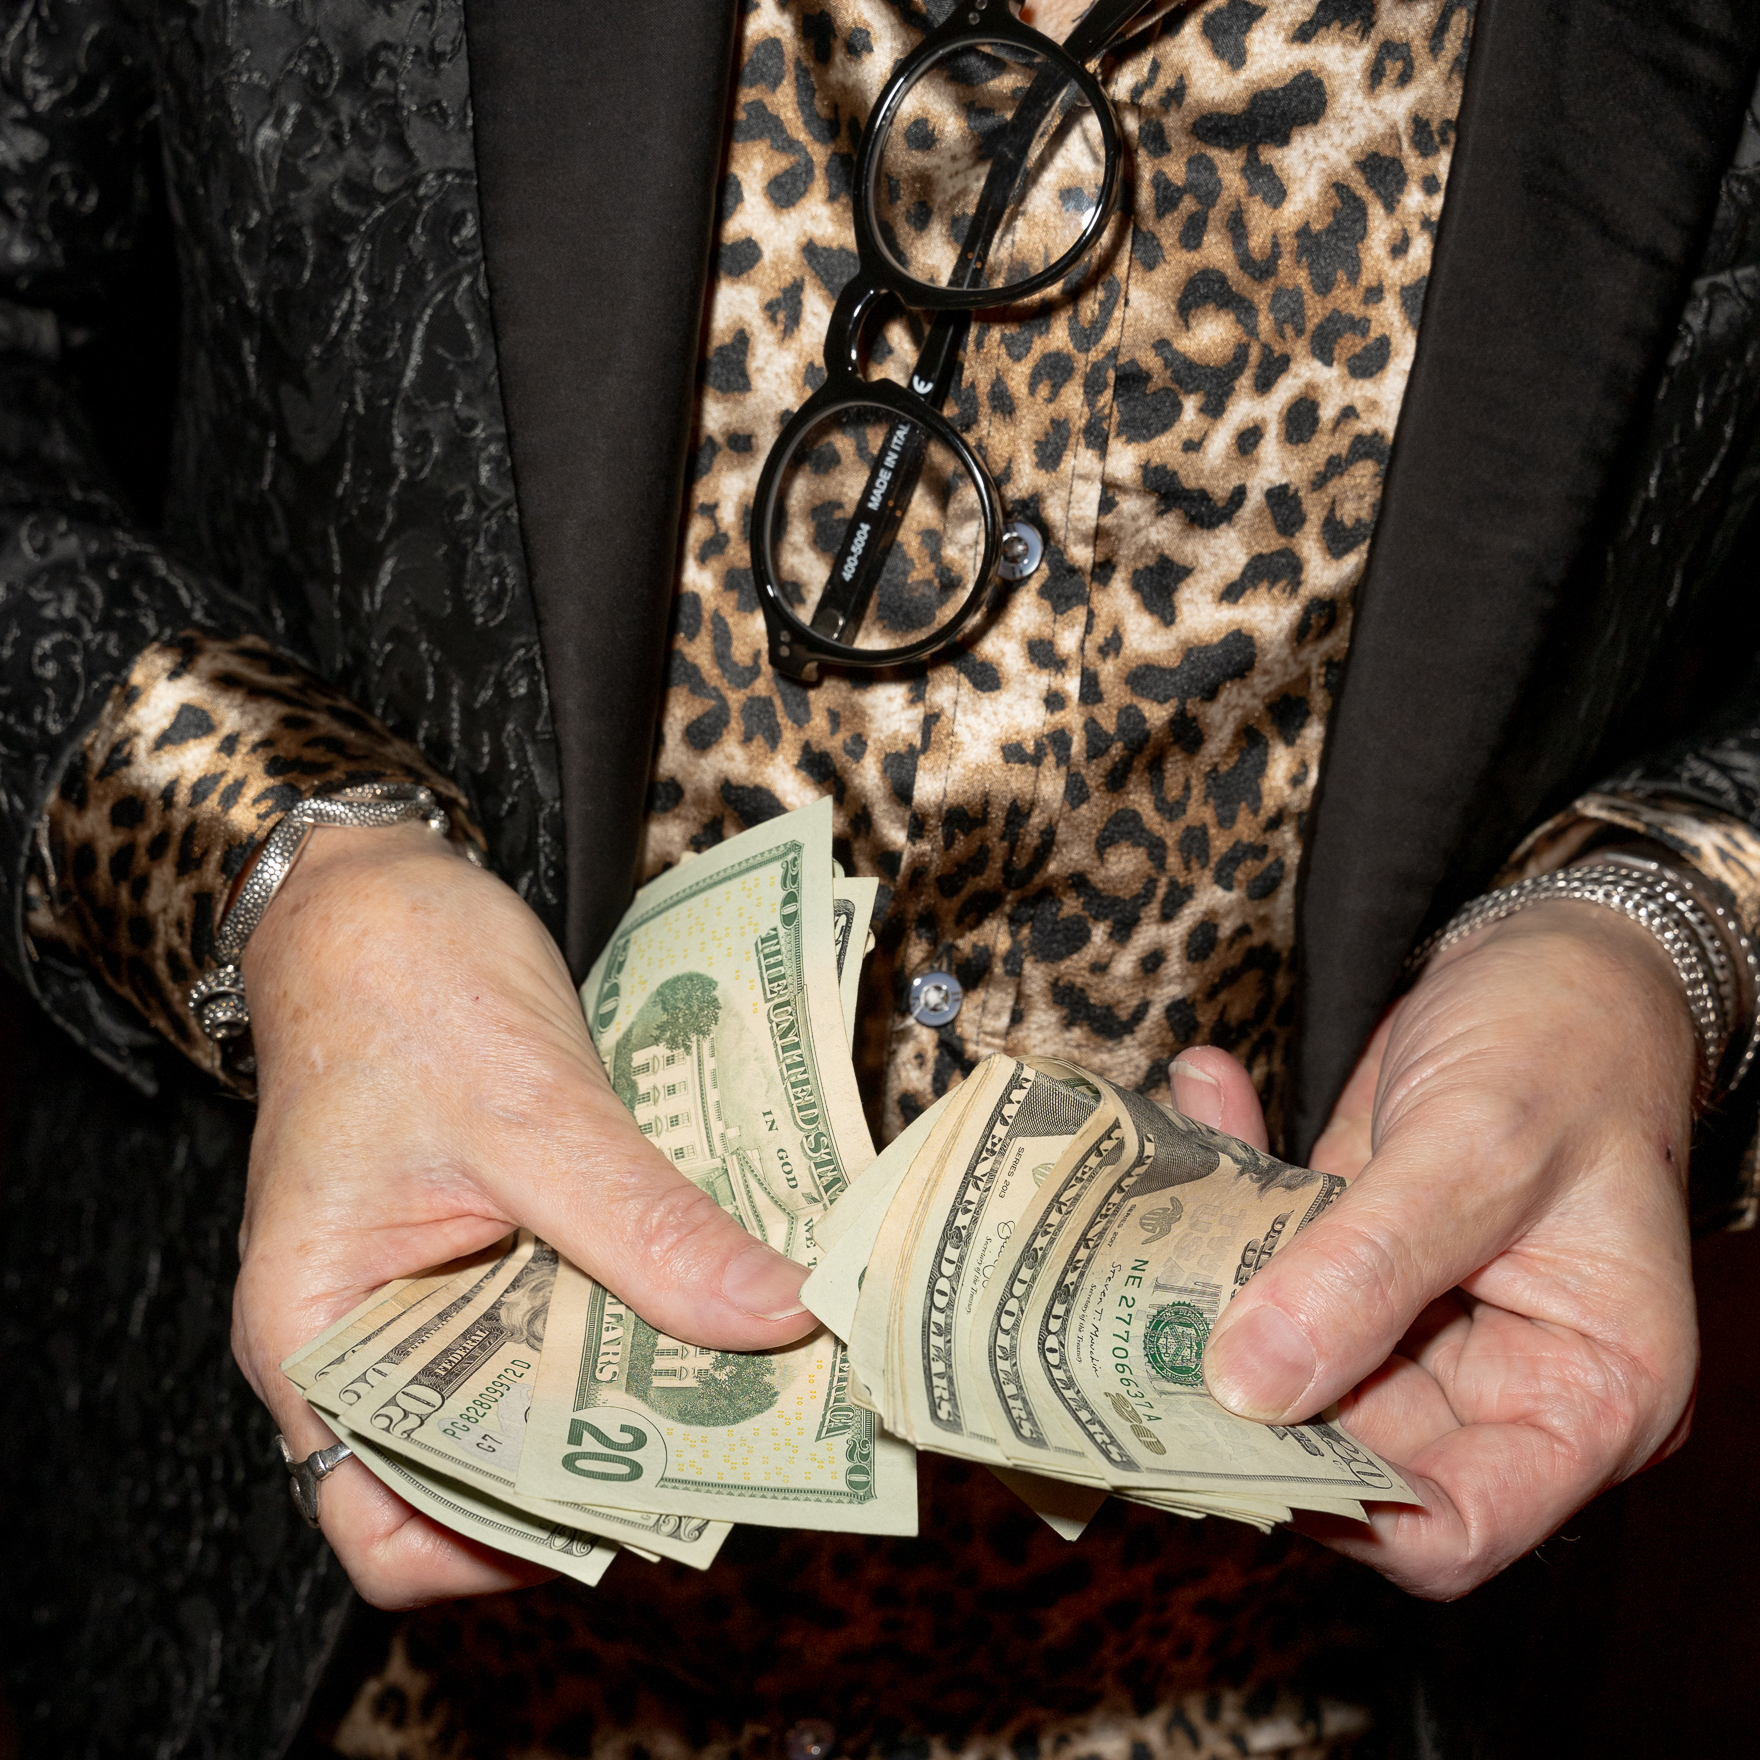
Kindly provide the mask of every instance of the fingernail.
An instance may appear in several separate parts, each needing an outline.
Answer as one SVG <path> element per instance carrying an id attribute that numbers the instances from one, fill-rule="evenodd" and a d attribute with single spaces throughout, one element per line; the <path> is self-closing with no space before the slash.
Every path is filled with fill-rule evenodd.
<path id="1" fill-rule="evenodd" d="M 1233 1323 L 1225 1323 L 1211 1340 L 1203 1361 L 1204 1377 L 1212 1395 L 1231 1412 L 1258 1421 L 1272 1421 L 1282 1418 L 1301 1398 L 1317 1374 L 1317 1362 L 1310 1344 L 1294 1322 L 1278 1308 L 1263 1304 L 1250 1310 Z"/>
<path id="2" fill-rule="evenodd" d="M 1214 1128 L 1220 1128 L 1223 1110 L 1223 1094 L 1221 1083 L 1196 1065 L 1176 1059 L 1169 1067 L 1175 1104 L 1178 1110 L 1188 1118 Z"/>
<path id="3" fill-rule="evenodd" d="M 808 1274 L 806 1269 L 763 1245 L 754 1243 L 727 1265 L 721 1289 L 728 1300 L 747 1313 L 766 1320 L 782 1320 L 805 1311 L 798 1294 Z"/>

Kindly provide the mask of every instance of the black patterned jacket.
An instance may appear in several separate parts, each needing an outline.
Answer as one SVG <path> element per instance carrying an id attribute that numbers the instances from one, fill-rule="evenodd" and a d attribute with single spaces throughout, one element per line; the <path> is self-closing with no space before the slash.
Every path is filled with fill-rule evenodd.
<path id="1" fill-rule="evenodd" d="M 51 1537 L 115 1560 L 23 1594 L 38 1636 L 12 1652 L 21 1671 L 61 1632 L 72 1680 L 139 1679 L 161 1752 L 270 1753 L 291 1728 L 342 1598 L 335 1570 L 264 1507 L 249 1396 L 190 1391 L 223 1357 L 231 1171 L 216 1144 L 240 1123 L 191 1091 L 137 1020 L 84 972 L 28 957 L 20 925 L 31 838 L 49 792 L 137 654 L 189 627 L 264 636 L 408 739 L 466 792 L 495 857 L 583 969 L 627 898 L 657 708 L 732 36 L 733 0 L 382 0 L 12 0 L 0 18 L 0 886 L 7 965 L 74 1040 L 158 1098 L 98 1129 L 74 1091 L 97 1076 L 33 1045 L 60 1074 L 34 1087 L 8 1187 L 8 1337 L 79 1410 L 116 1413 L 138 1348 L 164 1399 L 128 1420 L 122 1466 L 69 1498 L 110 1434 L 70 1422 L 29 1483 L 44 1505 L 104 1511 Z M 1311 1141 L 1417 936 L 1485 882 L 1528 829 L 1598 781 L 1705 804 L 1760 827 L 1760 709 L 1750 513 L 1760 475 L 1760 167 L 1731 165 L 1760 54 L 1760 19 L 1736 0 L 1482 0 L 1446 211 L 1304 866 L 1298 1148 Z M 166 480 L 135 485 L 163 510 L 133 511 L 105 460 L 172 416 Z M 176 384 L 156 380 L 146 339 L 180 323 Z M 85 1705 L 93 1753 L 145 1738 Z M 56 1355 L 26 1345 L 85 1295 Z M 59 1700 L 61 1752 L 87 1751 Z"/>

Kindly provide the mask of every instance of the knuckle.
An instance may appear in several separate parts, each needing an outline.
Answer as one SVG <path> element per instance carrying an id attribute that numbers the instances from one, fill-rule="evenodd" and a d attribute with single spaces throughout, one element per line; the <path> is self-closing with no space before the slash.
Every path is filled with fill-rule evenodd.
<path id="1" fill-rule="evenodd" d="M 418 1525 L 413 1512 L 401 1507 L 388 1520 L 373 1487 L 354 1483 L 340 1475 L 327 1482 L 329 1506 L 321 1511 L 323 1533 L 362 1599 L 383 1612 L 410 1611 L 436 1598 L 415 1586 L 422 1577 Z M 367 1470 L 353 1462 L 361 1476 Z"/>
<path id="2" fill-rule="evenodd" d="M 1692 1431 L 1696 1413 L 1694 1402 L 1688 1401 L 1684 1408 L 1652 1457 L 1653 1462 L 1663 1460 L 1677 1452 L 1688 1440 Z"/>
<path id="3" fill-rule="evenodd" d="M 426 1598 L 411 1591 L 396 1569 L 391 1567 L 375 1553 L 350 1558 L 341 1544 L 331 1542 L 356 1591 L 371 1607 L 383 1612 L 408 1612 L 425 1605 Z"/>
<path id="4" fill-rule="evenodd" d="M 1566 1509 L 1551 1511 L 1536 1521 L 1521 1522 L 1488 1487 L 1483 1500 L 1463 1511 L 1461 1542 L 1453 1553 L 1438 1563 L 1433 1573 L 1429 1599 L 1457 1601 L 1499 1574 L 1517 1559 L 1535 1550 L 1568 1516 Z M 1561 1475 L 1569 1470 L 1561 1465 Z"/>
<path id="5" fill-rule="evenodd" d="M 1578 1471 L 1605 1485 L 1631 1471 L 1656 1448 L 1680 1419 L 1691 1395 L 1690 1383 L 1671 1388 L 1670 1378 L 1624 1356 L 1598 1353 L 1581 1367 L 1571 1390 L 1575 1409 L 1563 1428 L 1572 1439 Z"/>
<path id="6" fill-rule="evenodd" d="M 644 1192 L 632 1205 L 630 1237 L 634 1253 L 647 1268 L 657 1274 L 674 1276 L 694 1263 L 700 1263 L 728 1245 L 736 1225 L 710 1196 L 680 1177 L 673 1186 Z"/>
<path id="7" fill-rule="evenodd" d="M 230 1348 L 235 1361 L 260 1398 L 265 1398 L 265 1389 L 273 1384 L 270 1376 L 277 1366 L 266 1349 L 259 1330 L 250 1322 L 241 1284 L 239 1291 L 235 1293 L 230 1329 Z"/>
<path id="8" fill-rule="evenodd" d="M 1442 1514 L 1414 1511 L 1403 1515 L 1395 1531 L 1395 1545 L 1387 1574 L 1402 1590 L 1422 1600 L 1446 1604 L 1463 1598 L 1502 1569 L 1521 1548 L 1509 1546 L 1507 1535 L 1451 1495 Z"/>
<path id="9" fill-rule="evenodd" d="M 1309 1269 L 1309 1279 L 1327 1309 L 1376 1324 L 1398 1307 L 1411 1278 L 1410 1253 L 1403 1243 L 1388 1238 L 1381 1230 L 1340 1213 L 1318 1247 L 1325 1246 Z"/>
<path id="10" fill-rule="evenodd" d="M 345 1569 L 356 1592 L 367 1605 L 380 1612 L 396 1613 L 414 1610 L 414 1605 L 408 1598 L 381 1584 L 376 1574 L 363 1569 L 351 1569 L 345 1563 Z"/>
<path id="11" fill-rule="evenodd" d="M 1423 1582 L 1418 1592 L 1423 1599 L 1445 1604 L 1462 1600 L 1499 1572 L 1508 1560 L 1491 1561 L 1475 1555 L 1458 1559 L 1437 1570 Z"/>
<path id="12" fill-rule="evenodd" d="M 1691 1432 L 1695 1407 L 1695 1378 L 1690 1364 L 1671 1360 L 1657 1370 L 1617 1361 L 1606 1369 L 1606 1388 L 1599 1391 L 1596 1415 L 1604 1429 L 1612 1462 L 1608 1476 L 1610 1480 L 1623 1479 L 1674 1454 L 1685 1442 Z"/>

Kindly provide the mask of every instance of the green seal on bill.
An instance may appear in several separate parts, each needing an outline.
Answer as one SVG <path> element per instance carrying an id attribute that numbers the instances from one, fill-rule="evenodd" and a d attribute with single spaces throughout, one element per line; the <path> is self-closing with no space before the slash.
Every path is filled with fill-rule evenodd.
<path id="1" fill-rule="evenodd" d="M 1210 1328 L 1204 1313 L 1191 1303 L 1177 1302 L 1159 1308 L 1149 1321 L 1144 1338 L 1144 1349 L 1151 1369 L 1161 1379 L 1176 1386 L 1194 1388 L 1202 1386 L 1201 1359 Z"/>

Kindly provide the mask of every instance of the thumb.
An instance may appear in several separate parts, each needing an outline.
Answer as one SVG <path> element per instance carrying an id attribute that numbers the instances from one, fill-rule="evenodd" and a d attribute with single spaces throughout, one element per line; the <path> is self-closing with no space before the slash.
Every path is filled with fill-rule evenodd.
<path id="1" fill-rule="evenodd" d="M 1521 1218 L 1501 1182 L 1461 1178 L 1458 1132 L 1425 1128 L 1421 1113 L 1412 1113 L 1388 1131 L 1378 1151 L 1346 1194 L 1278 1254 L 1225 1309 L 1204 1353 L 1204 1379 L 1215 1398 L 1234 1413 L 1263 1422 L 1299 1422 L 1330 1405 L 1384 1363 L 1426 1306 L 1503 1250 L 1519 1231 Z"/>
<path id="2" fill-rule="evenodd" d="M 1184 1052 L 1168 1066 L 1174 1107 L 1188 1118 L 1245 1141 L 1262 1151 L 1268 1149 L 1268 1136 L 1260 1100 L 1248 1072 L 1236 1058 L 1217 1047 L 1199 1047 Z"/>
<path id="3" fill-rule="evenodd" d="M 811 1331 L 818 1323 L 798 1298 L 808 1270 L 752 1236 L 707 1193 L 680 1174 L 642 1132 L 607 1084 L 593 1083 L 574 1100 L 570 1130 L 558 1134 L 573 1145 L 572 1160 L 535 1181 L 517 1204 L 516 1214 L 566 1258 L 600 1282 L 650 1324 L 674 1337 L 713 1348 L 746 1351 L 775 1348 Z"/>
<path id="4" fill-rule="evenodd" d="M 1326 1125 L 1310 1151 L 1307 1164 L 1318 1170 L 1351 1180 L 1361 1172 L 1373 1152 L 1374 1105 L 1381 1070 L 1392 1029 L 1394 1011 L 1390 1008 L 1382 1019 L 1345 1086 Z"/>

